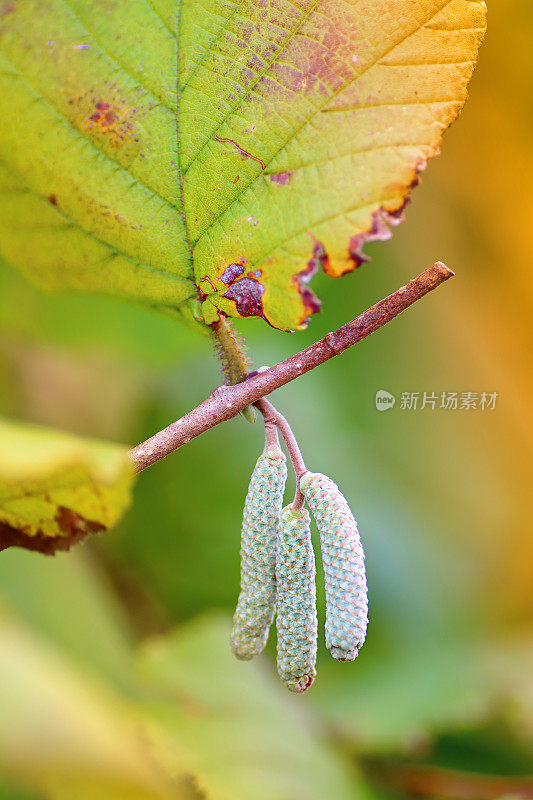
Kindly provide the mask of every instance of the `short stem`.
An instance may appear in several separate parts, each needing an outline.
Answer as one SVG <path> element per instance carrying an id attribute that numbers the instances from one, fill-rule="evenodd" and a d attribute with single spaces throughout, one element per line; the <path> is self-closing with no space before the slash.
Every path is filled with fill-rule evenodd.
<path id="1" fill-rule="evenodd" d="M 229 319 L 222 317 L 211 326 L 211 335 L 214 349 L 220 363 L 221 370 L 228 384 L 233 385 L 244 380 L 254 365 L 248 357 L 243 335 L 238 333 Z"/>
<path id="2" fill-rule="evenodd" d="M 303 507 L 304 499 L 300 489 L 300 480 L 303 474 L 307 471 L 299 446 L 290 426 L 284 416 L 274 407 L 272 403 L 264 398 L 263 398 L 254 403 L 263 416 L 265 421 L 265 428 L 269 425 L 274 424 L 280 432 L 282 436 L 286 446 L 294 469 L 296 482 L 295 495 L 292 505 L 294 510 L 299 510 Z"/>
<path id="3" fill-rule="evenodd" d="M 253 367 L 253 363 L 248 356 L 244 338 L 234 327 L 231 320 L 221 316 L 218 322 L 211 326 L 211 336 L 214 349 L 219 361 L 221 370 L 229 386 L 244 381 Z M 241 411 L 248 422 L 255 423 L 256 413 L 252 406 L 247 406 Z"/>
<path id="4" fill-rule="evenodd" d="M 265 418 L 264 422 L 265 426 L 265 450 L 273 448 L 279 447 L 279 443 L 278 430 L 275 420 Z"/>

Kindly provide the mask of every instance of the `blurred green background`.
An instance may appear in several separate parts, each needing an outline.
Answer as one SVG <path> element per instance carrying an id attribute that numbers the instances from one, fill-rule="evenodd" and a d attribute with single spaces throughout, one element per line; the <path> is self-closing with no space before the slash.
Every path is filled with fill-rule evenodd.
<path id="1" fill-rule="evenodd" d="M 275 402 L 291 421 L 310 469 L 326 472 L 340 484 L 357 517 L 366 548 L 371 605 L 368 641 L 355 664 L 336 664 L 320 649 L 317 681 L 307 696 L 292 697 L 278 684 L 272 650 L 255 664 L 235 663 L 227 645 L 229 623 L 238 592 L 240 520 L 249 477 L 262 443 L 262 429 L 237 418 L 196 440 L 140 476 L 133 506 L 118 529 L 54 559 L 15 549 L 0 554 L 0 799 L 216 798 L 238 800 L 300 800 L 416 796 L 466 798 L 533 797 L 533 547 L 531 535 L 532 380 L 531 361 L 533 168 L 531 86 L 533 10 L 527 0 L 508 0 L 490 7 L 489 30 L 464 114 L 446 136 L 442 156 L 431 164 L 392 243 L 371 245 L 372 263 L 337 282 L 319 275 L 312 285 L 325 304 L 306 332 L 289 336 L 252 320 L 241 324 L 256 364 L 273 364 L 326 334 L 439 259 L 457 271 L 457 277 L 360 345 L 276 393 Z M 221 381 L 207 340 L 143 310 L 96 297 L 42 295 L 6 265 L 0 265 L 0 413 L 98 437 L 135 444 L 197 404 Z M 495 410 L 401 409 L 402 392 L 497 392 Z M 377 412 L 374 394 L 383 388 L 398 398 L 393 410 Z"/>

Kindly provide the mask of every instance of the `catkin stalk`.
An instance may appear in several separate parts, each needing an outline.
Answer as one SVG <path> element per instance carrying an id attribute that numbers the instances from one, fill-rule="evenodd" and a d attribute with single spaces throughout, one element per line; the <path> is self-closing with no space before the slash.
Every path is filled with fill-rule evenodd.
<path id="1" fill-rule="evenodd" d="M 275 610 L 276 596 L 276 579 L 275 574 L 276 548 L 284 490 L 287 473 L 285 456 L 278 446 L 269 446 L 260 456 L 252 474 L 244 509 L 241 540 L 241 589 L 234 618 L 231 639 L 231 646 L 236 658 L 248 660 L 259 654 L 265 646 Z"/>
<path id="2" fill-rule="evenodd" d="M 356 522 L 344 497 L 334 482 L 324 474 L 307 472 L 302 477 L 300 483 L 301 490 L 319 528 L 325 580 L 326 608 L 326 623 L 325 627 L 326 645 L 335 659 L 342 661 L 354 660 L 365 640 L 368 621 L 368 601 L 364 554 Z"/>
<path id="3" fill-rule="evenodd" d="M 303 692 L 312 685 L 316 675 L 317 629 L 315 571 L 315 562 L 311 539 L 309 514 L 306 509 L 296 510 L 289 506 L 282 511 L 276 561 L 277 599 L 277 656 L 278 672 L 281 679 L 292 692 Z"/>

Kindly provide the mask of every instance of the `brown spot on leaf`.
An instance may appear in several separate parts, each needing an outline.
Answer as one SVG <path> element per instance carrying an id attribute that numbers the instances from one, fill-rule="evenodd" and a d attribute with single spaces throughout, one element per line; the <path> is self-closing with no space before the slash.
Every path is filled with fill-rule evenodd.
<path id="1" fill-rule="evenodd" d="M 57 206 L 57 199 L 55 194 L 51 194 L 48 196 L 48 200 L 52 205 Z"/>
<path id="2" fill-rule="evenodd" d="M 396 209 L 390 210 L 387 212 L 389 220 L 391 224 L 401 224 L 404 220 L 404 213 L 406 209 L 410 204 L 412 200 L 411 194 L 412 190 L 418 186 L 421 182 L 420 173 L 422 171 L 422 167 L 418 167 L 415 171 L 413 178 L 407 188 L 407 192 L 401 204 Z M 396 219 L 396 222 L 392 221 Z"/>
<path id="3" fill-rule="evenodd" d="M 73 536 L 79 533 L 85 534 L 90 533 L 94 533 L 104 529 L 104 525 L 91 521 L 85 519 L 71 509 L 59 505 L 55 519 L 61 531 L 68 536 Z"/>
<path id="4" fill-rule="evenodd" d="M 258 316 L 264 318 L 262 299 L 265 288 L 256 278 L 244 277 L 234 283 L 223 296 L 235 302 L 238 313 L 242 317 Z"/>
<path id="5" fill-rule="evenodd" d="M 117 117 L 115 112 L 111 107 L 109 103 L 103 101 L 95 102 L 95 111 L 87 117 L 86 123 L 87 121 L 86 127 L 98 126 L 103 130 L 109 130 L 116 123 Z"/>
<path id="6" fill-rule="evenodd" d="M 118 100 L 109 100 L 97 99 L 93 98 L 79 98 L 75 102 L 85 104 L 89 99 L 90 105 L 90 112 L 83 120 L 83 129 L 93 136 L 104 139 L 115 148 L 121 148 L 125 142 L 135 143 L 139 141 L 134 135 L 134 124 L 135 110 L 126 106 Z"/>
<path id="7" fill-rule="evenodd" d="M 282 172 L 276 173 L 270 175 L 271 182 L 282 185 L 288 185 L 292 176 L 292 172 Z"/>

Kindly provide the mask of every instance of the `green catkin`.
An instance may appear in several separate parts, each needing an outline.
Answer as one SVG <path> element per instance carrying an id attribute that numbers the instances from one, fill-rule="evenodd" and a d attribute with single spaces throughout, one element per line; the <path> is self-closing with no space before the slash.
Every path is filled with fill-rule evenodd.
<path id="1" fill-rule="evenodd" d="M 276 558 L 277 603 L 277 664 L 280 678 L 291 691 L 301 693 L 311 686 L 316 676 L 317 628 L 315 571 L 315 562 L 310 529 L 310 516 L 306 509 L 296 510 L 289 506 L 282 511 Z"/>
<path id="2" fill-rule="evenodd" d="M 278 446 L 269 446 L 260 456 L 252 474 L 244 509 L 241 540 L 241 590 L 234 618 L 231 639 L 231 647 L 236 657 L 242 660 L 248 660 L 259 654 L 265 646 L 275 611 L 276 595 L 276 544 L 279 533 L 280 521 L 284 490 L 287 473 L 285 456 Z"/>
<path id="3" fill-rule="evenodd" d="M 325 581 L 326 607 L 326 623 L 325 627 L 326 645 L 335 659 L 342 661 L 350 661 L 355 659 L 365 640 L 368 621 L 368 601 L 364 554 L 356 522 L 344 497 L 334 482 L 323 474 L 306 472 L 301 479 L 300 487 L 319 528 Z"/>

